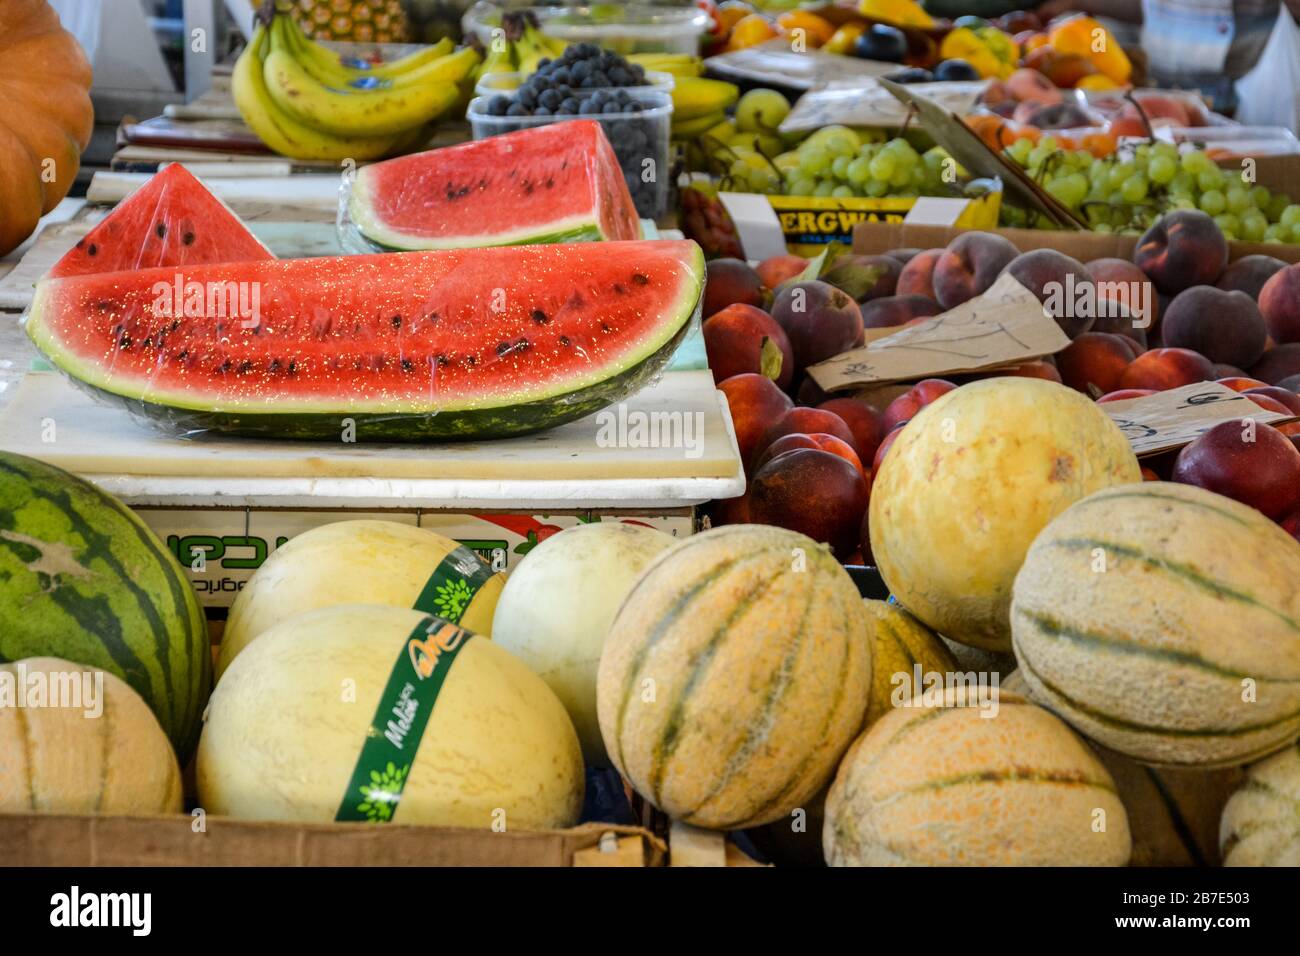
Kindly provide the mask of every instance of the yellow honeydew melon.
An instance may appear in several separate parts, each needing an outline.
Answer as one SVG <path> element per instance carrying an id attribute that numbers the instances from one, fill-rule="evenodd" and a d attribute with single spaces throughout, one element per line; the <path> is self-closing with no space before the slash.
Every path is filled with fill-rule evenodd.
<path id="1" fill-rule="evenodd" d="M 1222 857 L 1225 866 L 1300 866 L 1300 747 L 1293 746 L 1249 767 L 1244 782 L 1228 801 L 1222 816 L 1220 834 Z"/>
<path id="2" fill-rule="evenodd" d="M 211 698 L 197 758 L 197 781 L 201 805 L 210 813 L 250 819 L 328 822 L 336 818 L 383 690 L 415 630 L 428 617 L 414 610 L 374 605 L 347 605 L 311 611 L 264 632 L 232 663 Z M 578 740 L 563 706 L 542 680 L 511 654 L 483 637 L 473 637 L 460 649 L 437 696 L 392 821 L 400 823 L 522 830 L 571 826 L 577 821 L 582 807 L 584 772 Z"/>
<path id="3" fill-rule="evenodd" d="M 921 410 L 902 430 L 874 478 L 869 521 L 872 550 L 881 575 L 898 601 L 926 625 L 954 641 L 1003 652 L 1010 648 L 1009 610 L 1012 582 L 1034 537 L 1054 517 L 1095 490 L 1140 480 L 1140 468 L 1128 442 L 1115 424 L 1087 396 L 1059 384 L 1039 379 L 1003 377 L 978 381 L 951 391 Z"/>
<path id="4" fill-rule="evenodd" d="M 827 863 L 840 866 L 941 865 L 1121 866 L 1128 862 L 1131 847 L 1128 820 L 1109 773 L 1079 736 L 1052 714 L 1016 694 L 1000 693 L 994 711 L 982 695 L 973 706 L 958 706 L 970 697 L 950 688 L 939 705 L 918 704 L 891 710 L 855 742 L 841 763 L 827 798 L 823 841 Z"/>
<path id="5" fill-rule="evenodd" d="M 609 765 L 597 718 L 596 692 L 597 672 L 605 638 L 617 610 L 646 565 L 675 542 L 675 538 L 651 527 L 615 522 L 578 525 L 549 538 L 531 551 L 509 576 L 497 604 L 492 626 L 493 640 L 528 664 L 558 696 L 572 719 L 589 766 Z"/>
<path id="6" fill-rule="evenodd" d="M 52 657 L 35 657 L 0 665 L 0 812 L 147 815 L 178 812 L 182 809 L 181 771 L 168 739 L 147 703 L 127 684 L 113 674 Z M 32 696 L 40 687 L 43 695 L 39 702 Z"/>
<path id="7" fill-rule="evenodd" d="M 1100 491 L 1075 505 L 1052 522 L 1035 541 L 1016 580 L 1012 616 L 1015 653 L 1031 695 L 1098 743 L 1145 763 L 1203 767 L 1240 765 L 1290 744 L 1300 733 L 1300 546 L 1276 524 L 1252 508 L 1190 485 L 1147 482 Z"/>
<path id="8" fill-rule="evenodd" d="M 253 575 L 232 605 L 219 649 L 215 673 L 219 679 L 237 655 L 258 635 L 293 616 L 318 608 L 353 603 L 383 604 L 411 609 L 436 570 L 451 556 L 453 561 L 468 556 L 455 541 L 432 531 L 392 521 L 362 519 L 327 523 L 297 536 L 276 550 Z M 490 637 L 494 610 L 504 582 L 504 574 L 494 574 L 473 596 L 456 623 L 481 636 Z M 447 607 L 454 609 L 459 595 L 449 592 Z"/>
<path id="9" fill-rule="evenodd" d="M 782 819 L 814 797 L 831 776 L 837 761 L 862 726 L 871 684 L 871 650 L 862 600 L 847 573 L 826 549 L 803 535 L 773 527 L 735 524 L 692 536 L 659 555 L 645 570 L 616 615 L 605 643 L 598 674 L 598 718 L 610 760 L 643 796 L 677 820 L 711 829 L 740 829 Z"/>
<path id="10" fill-rule="evenodd" d="M 865 724 L 868 728 L 894 707 L 893 699 L 899 695 L 908 698 L 925 687 L 925 675 L 937 673 L 944 679 L 958 668 L 955 659 L 938 637 L 898 605 L 878 600 L 865 600 L 864 605 L 870 618 L 869 633 L 873 642 L 873 681 Z M 920 664 L 923 683 L 917 684 L 915 667 Z"/>

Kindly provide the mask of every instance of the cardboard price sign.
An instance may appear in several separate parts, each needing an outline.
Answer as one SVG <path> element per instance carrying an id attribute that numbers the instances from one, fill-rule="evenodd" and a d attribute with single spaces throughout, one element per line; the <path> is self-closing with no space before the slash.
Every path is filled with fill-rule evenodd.
<path id="1" fill-rule="evenodd" d="M 874 384 L 921 379 L 947 373 L 973 372 L 1027 362 L 1063 350 L 1070 342 L 1033 293 L 1008 274 L 1004 274 L 985 293 L 925 322 L 911 326 L 810 367 L 808 371 L 823 390 L 831 391 Z"/>
<path id="2" fill-rule="evenodd" d="M 1216 382 L 1205 382 L 1185 386 L 1134 399 L 1104 403 L 1100 407 L 1120 428 L 1139 457 L 1152 455 L 1188 444 L 1213 427 L 1226 421 L 1242 421 L 1249 419 L 1259 423 L 1276 424 L 1295 420 L 1298 416 L 1288 416 L 1259 407 L 1247 396 Z"/>
<path id="3" fill-rule="evenodd" d="M 873 77 L 864 77 L 860 79 L 833 81 L 800 97 L 792 110 L 779 126 L 779 133 L 809 131 L 833 124 L 874 127 L 898 127 L 903 125 L 911 110 Z M 945 81 L 911 84 L 912 91 L 927 97 L 955 115 L 964 116 L 973 112 L 979 99 L 989 84 L 988 80 L 955 82 Z"/>

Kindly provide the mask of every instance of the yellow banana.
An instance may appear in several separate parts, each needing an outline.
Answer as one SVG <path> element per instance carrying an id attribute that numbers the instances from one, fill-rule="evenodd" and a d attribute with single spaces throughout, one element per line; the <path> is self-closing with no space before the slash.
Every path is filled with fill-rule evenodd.
<path id="1" fill-rule="evenodd" d="M 736 102 L 739 92 L 738 87 L 731 83 L 702 77 L 686 77 L 676 80 L 672 92 L 674 123 L 688 120 L 722 111 Z"/>
<path id="2" fill-rule="evenodd" d="M 639 65 L 648 70 L 670 73 L 676 77 L 686 77 L 703 76 L 704 66 L 701 58 L 690 54 L 643 53 L 630 55 L 626 58 L 632 63 Z"/>
<path id="3" fill-rule="evenodd" d="M 415 84 L 441 78 L 441 74 L 446 72 L 455 73 L 445 66 L 440 70 L 430 70 L 433 64 L 453 54 L 454 44 L 448 37 L 390 64 L 382 64 L 371 69 L 360 69 L 346 66 L 335 53 L 306 37 L 292 18 L 286 15 L 284 28 L 288 47 L 304 70 L 324 86 L 342 91 L 383 89 Z"/>
<path id="4" fill-rule="evenodd" d="M 263 75 L 263 60 L 271 32 L 259 22 L 250 42 L 236 63 L 232 75 L 232 93 L 236 104 L 247 125 L 266 145 L 279 154 L 294 158 L 337 161 L 350 158 L 360 161 L 380 158 L 393 150 L 399 137 L 391 136 L 372 138 L 326 134 L 301 124 L 276 106 L 266 88 Z"/>
<path id="5" fill-rule="evenodd" d="M 679 121 L 674 110 L 673 120 L 670 130 L 671 137 L 676 139 L 685 138 L 690 138 L 701 135 L 725 120 L 726 116 L 724 110 L 717 110 L 689 119 Z"/>
<path id="6" fill-rule="evenodd" d="M 264 61 L 264 79 L 272 100 L 285 112 L 306 126 L 343 136 L 378 136 L 401 133 L 434 120 L 451 107 L 460 93 L 455 82 L 434 82 L 377 90 L 336 90 L 322 84 L 305 71 L 288 46 L 283 22 L 278 17 L 272 24 L 271 48 Z"/>

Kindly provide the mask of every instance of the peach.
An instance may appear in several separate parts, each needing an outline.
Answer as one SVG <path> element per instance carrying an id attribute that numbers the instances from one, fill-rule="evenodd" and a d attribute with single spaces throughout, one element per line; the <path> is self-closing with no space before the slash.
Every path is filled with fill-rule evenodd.
<path id="1" fill-rule="evenodd" d="M 1051 249 L 1039 249 L 1019 254 L 1007 264 L 1004 270 L 1037 296 L 1067 336 L 1072 339 L 1089 329 L 1093 322 L 1092 308 L 1079 309 L 1075 290 L 1085 290 L 1093 284 L 1093 277 L 1082 263 L 1071 257 Z"/>
<path id="2" fill-rule="evenodd" d="M 932 280 L 936 299 L 946 311 L 986 291 L 1002 271 L 1018 254 L 1018 250 L 1008 239 L 998 234 L 979 231 L 966 231 L 953 240 L 935 263 Z"/>
<path id="3" fill-rule="evenodd" d="M 1133 252 L 1134 263 L 1151 278 L 1158 290 L 1172 296 L 1195 285 L 1212 285 L 1223 271 L 1228 259 L 1228 246 L 1225 238 L 1212 218 L 1200 210 L 1178 210 L 1166 214 L 1142 235 Z"/>
<path id="4" fill-rule="evenodd" d="M 1259 307 L 1263 315 L 1270 336 L 1278 343 L 1300 343 L 1300 264 L 1295 264 L 1278 271 L 1265 282 L 1259 293 Z"/>
<path id="5" fill-rule="evenodd" d="M 860 304 L 872 300 L 894 295 L 898 279 L 903 267 L 897 260 L 885 255 L 844 255 L 834 260 L 831 266 L 822 273 L 821 280 L 843 290 Z"/>
<path id="6" fill-rule="evenodd" d="M 1300 343 L 1287 343 L 1272 347 L 1265 352 L 1258 362 L 1248 370 L 1250 375 L 1269 384 L 1277 384 L 1284 379 L 1300 374 Z"/>
<path id="7" fill-rule="evenodd" d="M 760 373 L 772 378 L 782 390 L 791 384 L 795 369 L 792 347 L 785 332 L 768 313 L 754 306 L 738 303 L 726 307 L 704 321 L 702 332 L 709 364 L 716 383 L 742 373 Z"/>
<path id="8" fill-rule="evenodd" d="M 780 437 L 792 434 L 805 434 L 824 433 L 840 439 L 848 444 L 855 452 L 859 452 L 852 432 L 845 421 L 834 413 L 823 409 L 804 407 L 795 407 L 788 410 L 772 424 L 755 455 L 754 460 L 769 446 Z"/>
<path id="9" fill-rule="evenodd" d="M 1274 383 L 1279 387 L 1284 388 L 1293 392 L 1300 393 L 1300 372 L 1286 377 Z"/>
<path id="10" fill-rule="evenodd" d="M 1063 384 L 1093 397 L 1102 396 L 1116 390 L 1125 370 L 1137 356 L 1131 341 L 1122 336 L 1107 333 L 1085 332 L 1074 339 L 1068 347 L 1056 355 L 1056 364 Z"/>
<path id="11" fill-rule="evenodd" d="M 1145 397 L 1156 394 L 1156 390 L 1147 388 L 1123 388 L 1109 392 L 1097 398 L 1095 403 L 1099 404 L 1117 401 L 1123 401 Z"/>
<path id="12" fill-rule="evenodd" d="M 1251 396 L 1268 397 L 1284 407 L 1290 415 L 1300 415 L 1300 395 L 1288 389 L 1277 386 L 1262 386 L 1245 389 L 1242 393 Z"/>
<path id="13" fill-rule="evenodd" d="M 872 463 L 872 472 L 873 476 L 878 473 L 885 459 L 888 450 L 908 421 L 900 421 L 885 434 L 876 450 Z"/>
<path id="14" fill-rule="evenodd" d="M 1257 301 L 1264 285 L 1274 274 L 1287 267 L 1287 262 L 1267 255 L 1248 255 L 1230 263 L 1215 284 L 1217 288 L 1226 291 L 1241 291 Z"/>
<path id="15" fill-rule="evenodd" d="M 1124 371 L 1118 383 L 1118 388 L 1151 388 L 1157 390 L 1166 390 L 1211 379 L 1213 375 L 1212 364 L 1202 354 L 1183 348 L 1157 348 L 1138 356 Z"/>
<path id="16" fill-rule="evenodd" d="M 1238 392 L 1243 392 L 1253 388 L 1266 387 L 1267 383 L 1254 378 L 1243 376 L 1227 376 L 1215 378 L 1215 382 Z"/>
<path id="17" fill-rule="evenodd" d="M 860 342 L 863 331 L 862 316 L 858 305 L 850 295 L 826 282 L 813 280 L 787 284 L 778 293 L 772 309 L 772 316 L 785 330 L 791 342 L 796 366 L 800 370 L 852 348 Z"/>
<path id="18" fill-rule="evenodd" d="M 770 460 L 755 473 L 748 492 L 750 519 L 756 523 L 773 525 L 804 534 L 816 541 L 828 543 L 837 557 L 843 559 L 858 548 L 861 523 L 868 504 L 869 489 L 861 471 L 843 457 L 818 449 L 796 448 Z"/>
<path id="19" fill-rule="evenodd" d="M 888 431 L 900 423 L 911 419 L 924 407 L 957 387 L 954 383 L 940 379 L 926 379 L 919 382 L 908 391 L 894 399 L 887 407 L 882 417 L 882 427 Z"/>
<path id="20" fill-rule="evenodd" d="M 1026 68 L 1019 68 L 1008 76 L 1005 83 L 1008 92 L 1016 99 L 1022 102 L 1028 101 L 1046 104 L 1062 103 L 1063 94 L 1045 75 L 1037 70 Z"/>
<path id="21" fill-rule="evenodd" d="M 900 326 L 918 317 L 925 318 L 939 314 L 943 309 L 932 299 L 922 294 L 902 294 L 871 300 L 860 305 L 864 328 L 875 328 Z"/>
<path id="22" fill-rule="evenodd" d="M 901 265 L 905 265 L 925 250 L 915 247 L 901 247 L 888 250 L 883 254 L 897 260 Z"/>
<path id="23" fill-rule="evenodd" d="M 775 290 L 780 284 L 799 275 L 808 267 L 808 260 L 793 254 L 771 256 L 759 263 L 755 270 L 762 284 L 771 290 Z"/>
<path id="24" fill-rule="evenodd" d="M 1293 414 L 1289 406 L 1269 395 L 1256 392 L 1245 392 L 1244 394 L 1255 404 L 1264 410 L 1282 415 L 1289 416 Z"/>
<path id="25" fill-rule="evenodd" d="M 1300 544 L 1300 510 L 1297 510 L 1282 518 L 1279 523 L 1283 530 L 1290 534 Z"/>
<path id="26" fill-rule="evenodd" d="M 754 468 L 757 473 L 765 464 L 780 455 L 798 448 L 812 448 L 835 454 L 849 462 L 867 479 L 860 457 L 849 444 L 834 436 L 823 433 L 794 433 L 780 437 L 770 444 L 757 458 Z"/>
<path id="27" fill-rule="evenodd" d="M 854 446 L 863 459 L 873 456 L 884 430 L 882 415 L 874 407 L 859 399 L 848 397 L 831 398 L 817 405 L 820 410 L 831 412 L 841 418 L 849 428 L 854 438 Z"/>
<path id="28" fill-rule="evenodd" d="M 713 503 L 711 521 L 714 526 L 750 523 L 748 494 L 733 498 L 718 500 Z"/>
<path id="29" fill-rule="evenodd" d="M 1207 285 L 1197 285 L 1178 293 L 1171 302 L 1162 320 L 1162 339 L 1165 347 L 1185 348 L 1199 352 L 1214 363 L 1225 363 L 1244 368 L 1254 364 L 1264 352 L 1268 335 L 1263 317 L 1254 300 L 1244 292 L 1223 290 Z"/>
<path id="30" fill-rule="evenodd" d="M 916 253 L 905 264 L 899 276 L 895 293 L 900 295 L 919 294 L 935 300 L 933 274 L 936 263 L 946 250 L 942 248 L 933 248 Z"/>
<path id="31" fill-rule="evenodd" d="M 1173 468 L 1172 480 L 1201 487 L 1254 507 L 1269 517 L 1276 519 L 1300 508 L 1300 453 L 1288 438 L 1269 425 L 1230 420 L 1212 427 L 1180 452 Z"/>
<path id="32" fill-rule="evenodd" d="M 832 396 L 820 387 L 810 375 L 804 374 L 799 381 L 794 393 L 795 404 L 801 406 L 815 407 L 828 400 Z"/>
<path id="33" fill-rule="evenodd" d="M 776 385 L 772 380 L 760 374 L 746 373 L 725 380 L 718 385 L 727 400 L 742 462 L 747 462 L 760 450 L 763 439 L 772 426 L 792 407 L 792 402 Z"/>
<path id="34" fill-rule="evenodd" d="M 719 258 L 708 262 L 706 268 L 706 280 L 702 307 L 703 317 L 707 318 L 731 304 L 740 303 L 761 307 L 766 302 L 766 291 L 763 283 L 755 270 L 742 260 L 731 258 Z"/>
<path id="35" fill-rule="evenodd" d="M 1005 377 L 1017 377 L 1038 378 L 1059 383 L 1063 382 L 1061 376 L 1055 364 L 1045 359 L 1016 365 L 997 368 L 970 374 L 961 378 L 962 383 L 988 378 Z"/>
<path id="36" fill-rule="evenodd" d="M 1236 378 L 1247 378 L 1245 371 L 1235 366 L 1224 363 L 1213 363 L 1213 374 L 1216 381 L 1223 379 Z"/>
<path id="37" fill-rule="evenodd" d="M 1098 300 L 1105 299 L 1122 304 L 1130 314 L 1146 322 L 1139 331 L 1144 333 L 1143 338 L 1154 329 L 1159 320 L 1159 303 L 1154 285 L 1143 271 L 1130 261 L 1118 258 L 1102 258 L 1088 261 L 1086 266 L 1094 281 Z M 1098 328 L 1105 323 L 1100 315 L 1092 327 L 1096 331 L 1121 331 L 1113 328 Z"/>

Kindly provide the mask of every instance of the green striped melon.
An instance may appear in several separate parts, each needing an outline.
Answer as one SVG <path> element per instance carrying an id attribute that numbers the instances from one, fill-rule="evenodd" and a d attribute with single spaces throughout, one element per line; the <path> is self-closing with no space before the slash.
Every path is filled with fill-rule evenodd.
<path id="1" fill-rule="evenodd" d="M 958 667 L 953 655 L 938 637 L 900 606 L 877 600 L 864 600 L 870 621 L 868 633 L 873 641 L 873 682 L 865 724 L 868 728 L 894 707 L 893 699 L 901 693 L 909 697 L 918 690 L 924 690 L 925 675 L 936 673 L 943 675 L 956 671 Z M 922 684 L 917 687 L 915 667 L 921 666 Z"/>
<path id="2" fill-rule="evenodd" d="M 1293 746 L 1248 768 L 1244 782 L 1228 801 L 1222 816 L 1220 834 L 1222 857 L 1225 866 L 1300 866 L 1300 746 Z"/>
<path id="3" fill-rule="evenodd" d="M 837 761 L 862 726 L 871 684 L 871 648 L 864 605 L 850 577 L 827 550 L 803 535 L 773 527 L 734 524 L 693 536 L 660 554 L 643 572 L 617 613 L 606 639 L 597 676 L 597 709 L 600 728 L 610 759 L 641 795 L 676 819 L 708 829 L 750 828 L 783 818 L 812 799 L 828 780 Z"/>
<path id="4" fill-rule="evenodd" d="M 999 693 L 995 707 L 961 706 L 968 699 L 962 691 L 949 688 L 940 703 L 919 702 L 891 710 L 856 741 L 842 761 L 827 797 L 823 838 L 826 861 L 833 866 L 965 865 L 1120 866 L 1128 862 L 1131 844 L 1127 817 L 1110 775 L 1081 738 L 1053 714 L 1014 694 Z"/>
<path id="5" fill-rule="evenodd" d="M 0 665 L 0 686 L 25 687 L 25 706 L 0 705 L 0 812 L 145 815 L 180 812 L 182 805 L 181 773 L 172 747 L 153 713 L 139 695 L 113 673 L 46 656 Z M 43 698 L 38 706 L 30 698 L 40 687 Z"/>
<path id="6" fill-rule="evenodd" d="M 222 637 L 215 669 L 218 681 L 235 658 L 259 635 L 291 617 L 319 608 L 354 603 L 383 604 L 432 612 L 481 636 L 490 637 L 494 611 L 505 581 L 474 551 L 430 530 L 386 520 L 362 519 L 326 523 L 297 536 L 276 550 L 251 577 L 232 605 Z"/>
<path id="7" fill-rule="evenodd" d="M 1284 746 L 1300 735 L 1300 546 L 1277 525 L 1252 508 L 1193 486 L 1156 481 L 1102 490 L 1075 505 L 1051 522 L 1035 541 L 1015 582 L 1012 615 L 1015 654 L 1032 695 L 1098 743 L 1145 763 L 1193 766 L 1225 766 L 1253 761 Z"/>
<path id="8" fill-rule="evenodd" d="M 156 535 L 130 509 L 92 485 L 60 469 L 23 456 L 0 451 L 0 663 L 36 656 L 54 656 L 113 673 L 127 682 L 150 706 L 184 763 L 197 743 L 201 717 L 211 684 L 210 644 L 202 609 L 180 565 Z"/>

